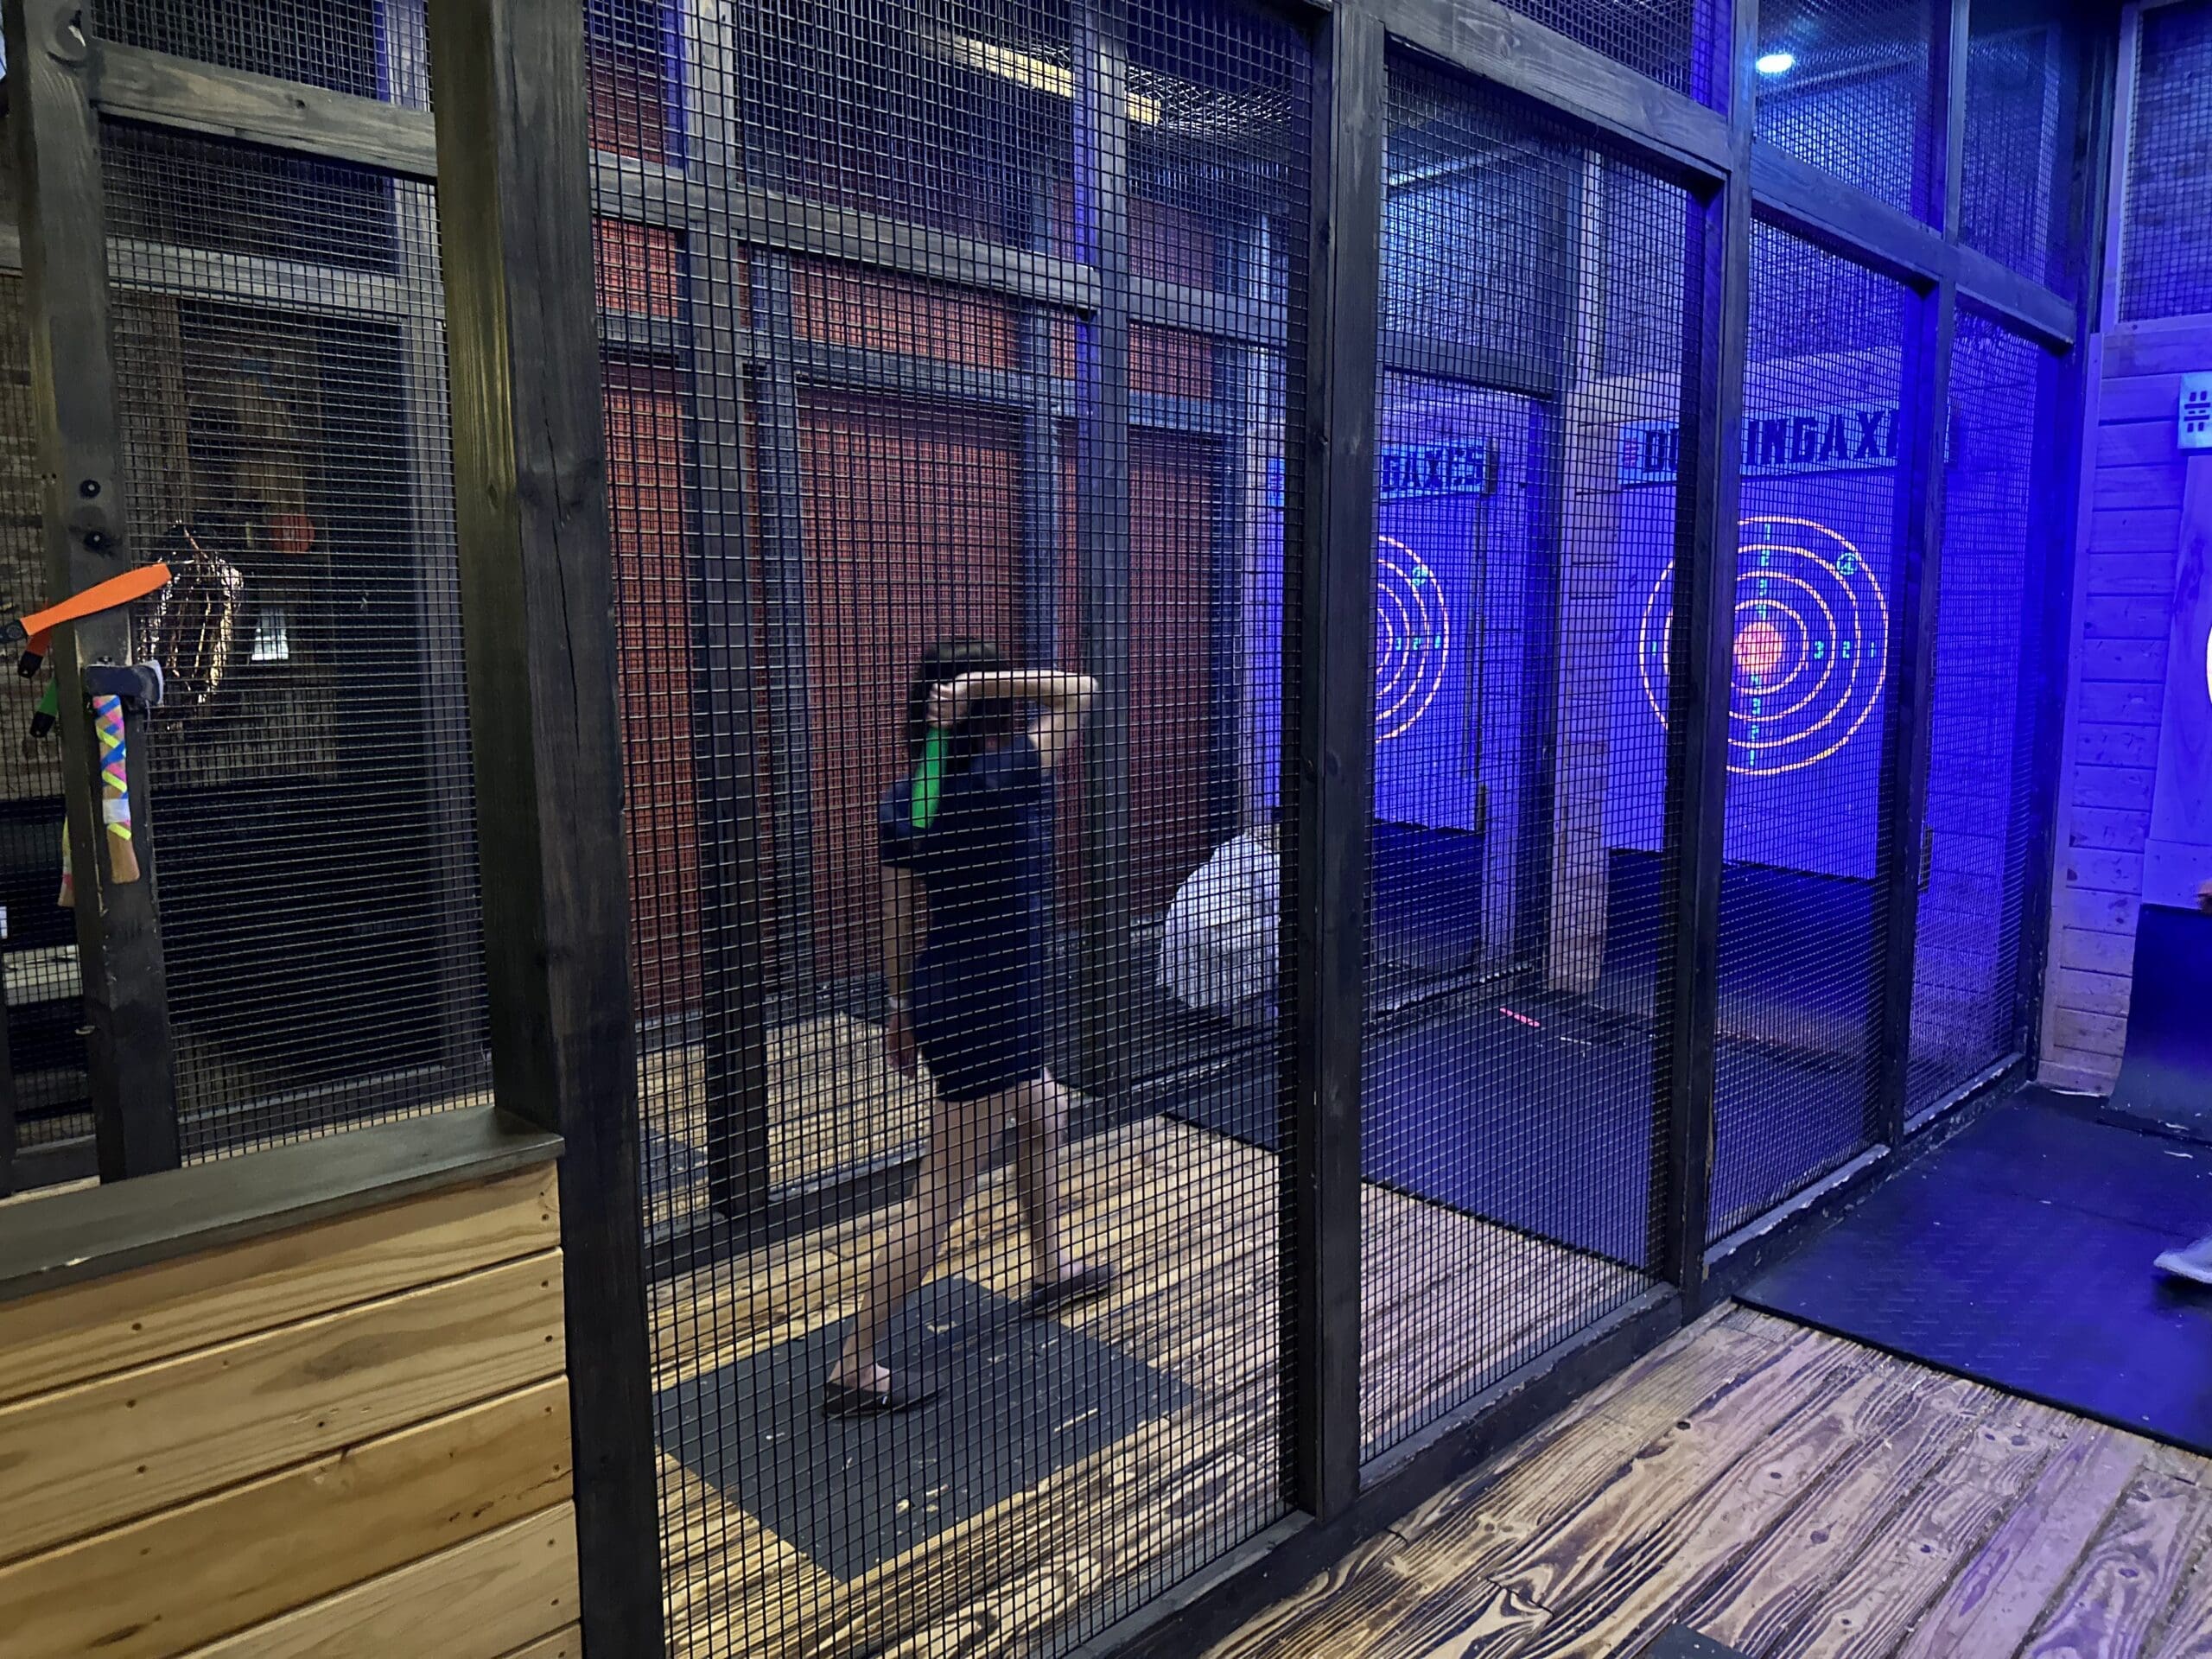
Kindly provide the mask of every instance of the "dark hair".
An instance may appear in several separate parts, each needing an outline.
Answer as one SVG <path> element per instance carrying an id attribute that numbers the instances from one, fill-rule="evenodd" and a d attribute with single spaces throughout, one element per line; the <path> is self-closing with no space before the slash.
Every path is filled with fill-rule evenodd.
<path id="1" fill-rule="evenodd" d="M 903 733 L 908 764 L 918 763 L 928 732 L 928 708 L 933 689 L 967 674 L 1002 671 L 1010 666 L 1003 652 L 990 642 L 974 639 L 951 639 L 934 643 L 923 652 L 910 683 Z M 953 734 L 954 763 L 964 764 L 998 726 L 1011 724 L 1013 705 L 994 700 L 972 710 Z"/>

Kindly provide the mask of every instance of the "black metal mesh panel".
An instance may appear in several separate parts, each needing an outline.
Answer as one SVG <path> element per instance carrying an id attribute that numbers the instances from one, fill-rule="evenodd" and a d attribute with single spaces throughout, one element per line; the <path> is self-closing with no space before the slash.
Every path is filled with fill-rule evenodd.
<path id="1" fill-rule="evenodd" d="M 1377 480 L 1376 761 L 1362 1132 L 1363 1444 L 1371 1456 L 1636 1294 L 1649 1281 L 1651 1162 L 1666 1081 L 1651 1026 L 1661 950 L 1665 735 L 1640 664 L 1644 633 L 1663 652 L 1670 605 L 1686 195 L 1502 100 L 1405 60 L 1391 65 L 1385 184 Z"/>
<path id="2" fill-rule="evenodd" d="M 2141 23 L 2122 253 L 2120 315 L 2129 321 L 2190 315 L 2212 310 L 2212 241 L 2203 232 L 2212 218 L 2212 151 L 2204 137 L 2212 124 L 2212 4 L 2198 2 L 2144 12 Z"/>
<path id="3" fill-rule="evenodd" d="M 1903 290 L 1897 285 L 1762 223 L 1753 232 L 1724 868 L 1720 896 L 1719 992 L 1711 1235 L 1718 1236 L 1844 1162 L 1866 1145 L 1884 947 L 1883 749 L 1892 663 L 1897 470 L 1904 433 Z"/>
<path id="4" fill-rule="evenodd" d="M 2032 833 L 2030 792 L 2036 764 L 2033 716 L 2043 668 L 2035 648 L 2042 601 L 2035 505 L 2049 482 L 2035 474 L 2037 419 L 2051 361 L 2042 350 L 1975 316 L 1960 317 L 1953 359 L 1952 405 L 1962 413 L 1951 427 L 1939 584 L 1925 835 L 1922 850 L 1907 1110 L 1926 1110 L 2018 1050 L 2023 1030 L 2020 1015 L 2022 929 Z"/>
<path id="5" fill-rule="evenodd" d="M 1961 240 L 2022 274 L 2070 295 L 2077 279 L 2067 243 L 2072 199 L 2069 171 L 2080 82 L 2078 56 L 2066 24 L 2071 10 L 2053 0 L 2023 6 L 2015 0 L 1978 0 L 1972 9 L 1967 64 L 1967 118 L 1960 222 Z"/>
<path id="6" fill-rule="evenodd" d="M 1504 0 L 1511 9 L 1674 90 L 1720 106 L 1726 102 L 1726 87 L 1714 84 L 1708 67 L 1717 62 L 1710 42 L 1725 35 L 1728 26 L 1726 0 Z"/>
<path id="7" fill-rule="evenodd" d="M 347 166 L 298 160 L 188 135 L 110 127 L 102 136 L 113 277 L 114 348 L 135 540 L 180 563 L 179 527 L 243 575 L 227 669 L 204 704 L 172 706 L 149 725 L 132 760 L 149 782 L 186 1156 L 217 1155 L 373 1118 L 482 1098 L 485 1036 L 472 790 L 463 693 L 434 205 L 430 189 Z"/>
<path id="8" fill-rule="evenodd" d="M 420 28 L 423 0 L 95 0 L 91 9 L 95 32 L 105 39 L 355 95 L 421 105 L 427 103 L 427 82 L 419 73 L 419 59 L 398 67 L 386 48 L 389 39 Z"/>
<path id="9" fill-rule="evenodd" d="M 1932 205 L 1924 188 L 1922 162 L 1931 117 L 1930 40 L 1936 8 L 1923 0 L 1779 0 L 1759 9 L 1758 137 L 1894 205 L 1927 215 Z"/>
<path id="10" fill-rule="evenodd" d="M 669 1603 L 676 1649 L 704 1656 L 954 1646 L 978 1629 L 1023 1653 L 1068 1649 L 1278 1518 L 1276 1219 L 1281 1109 L 1280 753 L 1298 664 L 1286 659 L 1285 451 L 1303 318 L 1310 73 L 1295 33 L 1206 0 L 1073 9 L 1056 0 L 791 0 L 745 8 L 593 3 L 586 9 L 594 147 L 673 170 L 599 207 L 601 306 Z M 986 642 L 1023 681 L 983 681 L 982 712 L 934 748 L 907 700 L 924 651 L 948 639 Z M 824 1417 L 833 1372 L 864 1317 L 898 1385 L 938 1392 L 912 1414 L 857 1423 Z M 1120 1275 L 1106 1295 L 1026 1319 L 1024 1301 L 1058 1255 Z"/>
<path id="11" fill-rule="evenodd" d="M 0 908 L 6 913 L 0 949 L 5 976 L 5 1031 L 16 1096 L 14 1185 L 34 1185 L 52 1174 L 86 1173 L 92 1133 L 73 920 L 56 902 L 62 817 L 59 756 L 54 748 L 27 738 L 38 690 L 11 673 L 4 681 L 6 735 L 0 741 Z M 21 279 L 12 272 L 0 277 L 0 594 L 11 611 L 29 607 L 47 593 L 39 450 L 30 398 L 30 370 Z M 73 1168 L 52 1164 L 67 1147 L 79 1154 Z"/>

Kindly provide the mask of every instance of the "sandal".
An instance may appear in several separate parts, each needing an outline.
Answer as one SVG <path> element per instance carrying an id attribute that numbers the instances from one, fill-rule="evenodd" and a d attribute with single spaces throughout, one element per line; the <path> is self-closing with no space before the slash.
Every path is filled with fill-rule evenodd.
<path id="1" fill-rule="evenodd" d="M 1116 1270 L 1109 1264 L 1093 1264 L 1084 1267 L 1053 1283 L 1033 1285 L 1028 1294 L 1024 1313 L 1031 1319 L 1039 1318 L 1064 1308 L 1093 1300 L 1109 1293 L 1119 1281 Z"/>
<path id="2" fill-rule="evenodd" d="M 855 1419 L 908 1413 L 927 1404 L 934 1396 L 935 1390 L 903 1389 L 893 1383 L 873 1389 L 832 1380 L 825 1385 L 823 1404 L 823 1416 L 834 1420 Z"/>

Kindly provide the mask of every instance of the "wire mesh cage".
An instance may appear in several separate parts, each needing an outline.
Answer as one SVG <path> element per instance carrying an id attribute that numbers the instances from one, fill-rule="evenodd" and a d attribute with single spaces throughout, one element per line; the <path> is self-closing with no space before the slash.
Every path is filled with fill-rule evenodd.
<path id="1" fill-rule="evenodd" d="M 1726 79 L 1713 73 L 1722 61 L 1728 24 L 1727 6 L 1720 0 L 1505 0 L 1512 9 L 1672 90 L 1720 107 L 1726 104 Z"/>
<path id="2" fill-rule="evenodd" d="M 486 1081 L 473 797 L 462 683 L 434 204 L 430 188 L 362 168 L 179 133 L 108 125 L 101 142 L 113 276 L 114 350 L 135 540 L 151 553 L 198 543 L 243 576 L 223 677 L 152 721 L 144 745 L 177 1069 L 181 1138 L 188 1158 L 226 1154 L 362 1121 L 480 1098 Z"/>
<path id="3" fill-rule="evenodd" d="M 397 67 L 387 43 L 421 16 L 421 0 L 370 5 L 360 0 L 99 0 L 91 7 L 92 31 L 105 40 L 353 95 L 411 103 L 409 76 Z"/>
<path id="4" fill-rule="evenodd" d="M 1275 1295 L 1282 1095 L 1281 753 L 1297 669 L 1283 518 L 1304 284 L 1311 73 L 1297 33 L 1225 5 L 788 0 L 743 10 L 594 2 L 587 12 L 628 819 L 661 1463 L 675 1643 L 695 1654 L 861 1649 L 958 1629 L 984 1605 L 1038 1653 L 1071 1646 L 1278 1518 Z M 931 1401 L 879 1425 L 845 1420 L 870 1359 Z"/>
<path id="5" fill-rule="evenodd" d="M 2212 216 L 2212 172 L 2203 165 L 2203 133 L 2212 113 L 2212 5 L 2198 2 L 2146 10 L 2141 18 L 2135 73 L 2121 259 L 2120 315 L 2129 321 L 2195 315 L 2212 310 L 2212 251 L 2200 229 Z"/>
<path id="6" fill-rule="evenodd" d="M 1983 0 L 1972 7 L 1967 62 L 1967 104 L 1959 234 L 1965 244 L 2069 297 L 2078 289 L 2077 254 L 2069 240 L 2075 194 L 2072 170 L 2081 90 L 2079 39 L 2069 29 L 2070 9 L 2055 3 L 2025 7 Z"/>
<path id="7" fill-rule="evenodd" d="M 3 1148 L 14 1186 L 38 1185 L 50 1176 L 84 1173 L 92 1133 L 74 931 L 70 913 L 56 904 L 62 815 L 60 761 L 54 747 L 27 740 L 39 694 L 30 683 L 10 674 L 3 682 L 10 737 L 0 747 L 0 962 L 4 967 L 5 1031 L 14 1093 L 12 1144 Z M 21 276 L 10 271 L 0 280 L 0 445 L 4 445 L 4 506 L 0 506 L 0 589 L 13 605 L 31 601 L 48 592 L 37 439 L 31 406 L 29 357 Z"/>
<path id="8" fill-rule="evenodd" d="M 1403 60 L 1392 61 L 1386 151 L 1377 438 L 1376 762 L 1363 1106 L 1364 1444 L 1377 1453 L 1638 1292 L 1647 1281 L 1652 1160 L 1666 1078 L 1650 1023 L 1659 986 L 1666 736 L 1645 682 L 1643 630 L 1663 656 L 1670 613 L 1687 195 L 1516 105 Z"/>
<path id="9" fill-rule="evenodd" d="M 1954 416 L 1947 427 L 1947 478 L 1939 575 L 1925 832 L 1921 849 L 1907 1107 L 1915 1115 L 1932 1109 L 2018 1052 L 2024 1035 L 2022 957 L 2035 826 L 2031 818 L 2037 709 L 2041 691 L 2042 537 L 2035 515 L 2051 484 L 2037 475 L 2038 423 L 2055 367 L 2048 353 L 1980 317 L 1962 315 L 1957 325 L 1951 379 Z"/>
<path id="10" fill-rule="evenodd" d="M 1716 1145 L 1708 1231 L 1716 1238 L 1845 1162 L 1868 1142 L 1886 938 L 1885 895 L 1891 871 L 1884 820 L 1898 560 L 1899 475 L 1910 428 L 1904 353 L 1905 293 L 1897 284 L 1762 223 L 1753 226 L 1725 843 L 1719 942 L 1719 1014 L 1715 1059 Z"/>
<path id="11" fill-rule="evenodd" d="M 1760 7 L 1758 19 L 1757 133 L 1761 141 L 1899 207 L 1933 218 L 1937 197 L 1929 188 L 1932 124 L 1941 119 L 1931 82 L 1931 39 L 1938 9 L 1922 0 L 1783 0 Z"/>

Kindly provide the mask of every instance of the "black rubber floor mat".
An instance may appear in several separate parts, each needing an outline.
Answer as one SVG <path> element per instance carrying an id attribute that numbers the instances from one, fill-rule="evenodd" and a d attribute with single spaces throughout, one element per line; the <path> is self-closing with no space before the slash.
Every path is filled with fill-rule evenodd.
<path id="1" fill-rule="evenodd" d="M 2152 1266 L 2157 1253 L 2212 1230 L 2212 1155 L 2171 1141 L 2071 1117 L 2029 1095 L 1994 1109 L 1963 1137 L 1882 1186 L 1834 1226 L 1742 1294 L 1753 1305 L 2037 1400 L 2212 1454 L 2212 1293 L 2166 1279 Z"/>
<path id="2" fill-rule="evenodd" d="M 1648 1265 L 1646 1214 L 1652 1141 L 1651 1042 L 1647 1033 L 1564 1018 L 1535 998 L 1471 1000 L 1370 1036 L 1363 1070 L 1362 1166 L 1366 1179 L 1543 1238 L 1638 1267 Z M 1861 1147 L 1864 1069 L 1788 1058 L 1744 1045 L 1727 1045 L 1740 1086 L 1724 1105 L 1713 1186 L 1713 1211 L 1724 1227 L 1752 1214 L 1847 1160 Z M 1271 1057 L 1186 1087 L 1163 1103 L 1170 1116 L 1271 1149 L 1275 1147 L 1281 1090 Z M 1789 1124 L 1764 1122 L 1762 1102 L 1793 1102 Z"/>
<path id="3" fill-rule="evenodd" d="M 849 1580 L 1118 1442 L 1188 1398 L 1183 1384 L 1106 1344 L 1050 1319 L 1025 1319 L 1017 1306 L 964 1279 L 944 1279 L 926 1288 L 893 1332 L 884 1362 L 908 1382 L 935 1388 L 937 1396 L 920 1409 L 897 1416 L 830 1422 L 820 1414 L 823 1384 L 849 1327 L 843 1323 L 759 1352 L 659 1394 L 659 1444 L 733 1503 L 827 1571 Z"/>

